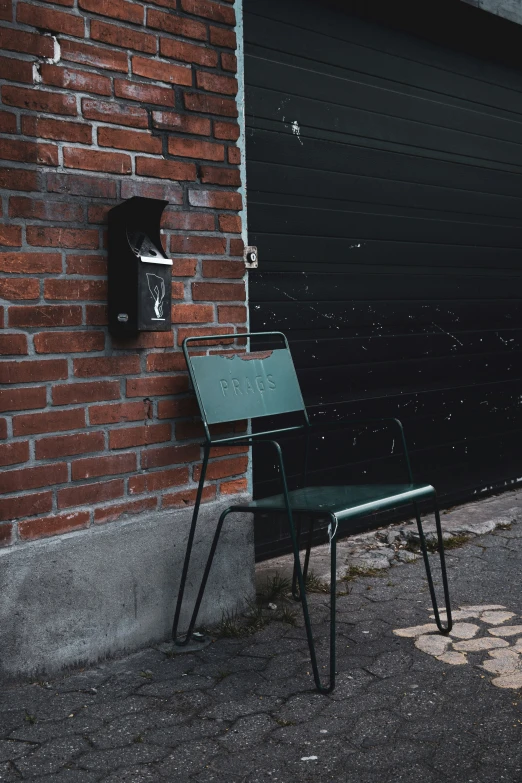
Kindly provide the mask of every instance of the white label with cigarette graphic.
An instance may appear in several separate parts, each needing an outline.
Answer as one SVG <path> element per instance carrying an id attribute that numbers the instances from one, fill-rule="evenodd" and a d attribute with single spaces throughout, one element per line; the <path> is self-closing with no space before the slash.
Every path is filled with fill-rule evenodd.
<path id="1" fill-rule="evenodd" d="M 148 287 L 154 303 L 154 310 L 156 317 L 154 317 L 150 320 L 157 321 L 165 321 L 163 314 L 163 304 L 165 296 L 165 283 L 162 277 L 159 276 L 152 273 L 146 273 L 147 275 Z"/>

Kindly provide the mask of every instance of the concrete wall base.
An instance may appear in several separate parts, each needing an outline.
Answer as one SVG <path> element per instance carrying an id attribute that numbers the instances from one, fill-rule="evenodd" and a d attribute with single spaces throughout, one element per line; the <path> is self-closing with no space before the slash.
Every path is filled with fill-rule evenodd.
<path id="1" fill-rule="evenodd" d="M 111 524 L 0 551 L 0 680 L 55 673 L 64 667 L 95 662 L 105 657 L 169 639 L 192 510 L 188 509 L 146 513 Z M 252 518 L 248 515 L 230 515 L 226 520 L 199 617 L 202 624 L 219 622 L 224 612 L 243 608 L 254 595 L 254 551 Z M 230 505 L 230 501 L 202 505 L 187 588 L 188 607 L 192 605 L 218 517 L 222 509 Z M 188 610 L 182 619 L 188 623 Z"/>

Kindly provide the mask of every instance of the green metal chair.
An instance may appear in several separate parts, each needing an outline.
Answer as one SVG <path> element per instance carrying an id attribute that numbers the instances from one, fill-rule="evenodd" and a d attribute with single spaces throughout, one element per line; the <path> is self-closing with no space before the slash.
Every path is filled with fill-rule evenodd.
<path id="1" fill-rule="evenodd" d="M 294 558 L 293 596 L 301 601 L 314 679 L 318 692 L 330 693 L 335 685 L 336 592 L 336 542 L 341 525 L 374 512 L 410 504 L 414 509 L 436 624 L 441 634 L 448 634 L 452 627 L 452 621 L 440 519 L 435 490 L 432 486 L 414 483 L 402 425 L 398 419 L 350 419 L 345 422 L 331 422 L 332 427 L 359 425 L 364 422 L 389 422 L 398 429 L 402 444 L 408 483 L 380 485 L 306 486 L 306 456 L 304 487 L 289 491 L 281 445 L 274 438 L 289 432 L 302 431 L 306 439 L 306 452 L 310 433 L 317 426 L 310 421 L 302 396 L 286 336 L 279 332 L 268 332 L 186 338 L 183 343 L 183 349 L 192 383 L 197 397 L 205 432 L 204 455 L 177 601 L 173 626 L 173 638 L 177 646 L 186 646 L 192 638 L 200 606 L 224 521 L 231 512 L 255 514 L 279 513 L 287 516 Z M 210 452 L 213 447 L 228 444 L 253 444 L 266 443 L 275 450 L 280 473 L 282 494 L 230 506 L 221 513 L 212 543 L 187 632 L 183 639 L 178 638 L 178 629 L 189 565 Z M 299 546 L 300 530 L 296 531 L 293 516 L 302 512 L 314 519 L 328 518 L 331 559 L 330 613 L 330 648 L 329 685 L 323 685 L 320 679 L 305 586 L 312 538 L 310 531 L 303 569 L 300 562 Z M 434 505 L 447 623 L 445 628 L 441 623 L 418 502 L 431 499 Z M 302 423 L 247 435 L 211 437 L 209 425 L 290 413 L 302 414 Z M 189 344 L 216 342 L 224 345 L 234 339 L 257 338 L 281 340 L 282 348 L 258 352 L 189 354 Z"/>

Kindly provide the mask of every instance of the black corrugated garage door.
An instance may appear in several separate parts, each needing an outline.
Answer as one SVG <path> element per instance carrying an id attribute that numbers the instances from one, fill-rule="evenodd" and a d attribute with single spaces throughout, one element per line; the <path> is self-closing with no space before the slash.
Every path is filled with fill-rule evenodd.
<path id="1" fill-rule="evenodd" d="M 288 333 L 307 402 L 321 405 L 328 415 L 397 416 L 403 420 L 412 450 L 417 480 L 431 480 L 448 503 L 500 488 L 522 475 L 522 386 L 521 335 L 522 293 L 522 72 L 364 18 L 332 6 L 304 0 L 245 0 L 245 44 L 249 242 L 259 246 L 260 270 L 249 274 L 251 330 L 280 329 Z M 315 480 L 332 480 L 334 463 L 343 466 L 334 476 L 369 481 L 394 474 L 398 444 L 392 434 L 369 429 L 316 444 Z M 282 551 L 287 543 L 279 527 L 262 525 L 256 533 L 258 557 Z M 258 495 L 270 489 L 271 464 L 262 458 L 254 458 L 254 481 Z M 290 472 L 298 470 L 301 450 L 290 443 Z M 472 30 L 483 14 L 469 7 Z M 446 4 L 447 26 L 452 26 L 451 4 Z M 367 462 L 376 449 L 382 458 Z"/>

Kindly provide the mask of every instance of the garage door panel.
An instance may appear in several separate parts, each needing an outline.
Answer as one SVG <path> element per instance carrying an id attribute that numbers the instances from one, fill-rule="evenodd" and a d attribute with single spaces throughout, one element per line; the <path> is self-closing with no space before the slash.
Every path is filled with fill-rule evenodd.
<path id="1" fill-rule="evenodd" d="M 420 149 L 464 155 L 469 158 L 488 159 L 501 163 L 506 161 L 522 167 L 522 145 L 516 141 L 510 142 L 500 138 L 494 141 L 493 149 L 488 137 L 472 132 L 472 118 L 467 118 L 470 131 L 453 130 L 440 125 L 434 126 L 422 119 L 419 111 L 411 117 L 402 118 L 386 114 L 387 105 L 382 96 L 382 105 L 379 110 L 379 98 L 375 95 L 374 110 L 328 103 L 322 100 L 289 94 L 290 86 L 281 84 L 283 72 L 279 70 L 278 89 L 268 89 L 253 85 L 247 94 L 246 109 L 248 115 L 287 122 L 289 126 L 298 124 L 300 130 L 295 140 L 304 150 L 304 141 L 308 127 L 318 130 L 332 128 L 338 132 L 402 145 L 415 150 Z M 391 103 L 394 96 L 385 95 Z M 294 74 L 294 81 L 301 81 Z M 300 71 L 302 80 L 306 75 Z"/>
<path id="2" fill-rule="evenodd" d="M 323 35 L 316 31 L 303 29 L 295 36 L 295 23 L 283 23 L 256 14 L 247 18 L 251 23 L 245 27 L 245 37 L 252 55 L 261 55 L 264 50 L 262 46 L 255 46 L 258 40 L 270 41 L 271 52 L 281 62 L 291 62 L 293 57 L 311 61 L 311 67 L 339 76 L 351 74 L 351 78 L 383 86 L 388 83 L 390 89 L 394 89 L 393 84 L 398 83 L 405 92 L 437 101 L 442 94 L 446 103 L 454 101 L 456 105 L 479 110 L 481 106 L 500 110 L 505 117 L 516 119 L 522 112 L 522 82 L 514 89 L 452 72 L 445 67 L 438 67 L 417 61 L 414 68 L 410 58 L 376 50 L 375 46 L 362 46 L 354 35 L 349 42 Z"/>
<path id="3" fill-rule="evenodd" d="M 280 194 L 297 198 L 302 202 L 307 198 L 321 202 L 325 200 L 343 201 L 345 210 L 350 203 L 360 212 L 361 205 L 390 205 L 409 208 L 417 212 L 428 210 L 443 214 L 448 212 L 456 219 L 480 222 L 486 217 L 495 217 L 500 225 L 522 225 L 522 198 L 495 196 L 465 190 L 428 184 L 390 180 L 383 178 L 336 172 L 329 169 L 318 169 L 314 154 L 314 163 L 306 171 L 299 167 L 277 162 L 265 162 L 251 161 L 249 169 L 249 186 L 259 194 L 268 194 L 276 199 Z M 330 166 L 334 167 L 336 150 L 330 149 Z M 264 196 L 265 202 L 272 203 Z M 258 195 L 255 199 L 262 203 Z"/>
<path id="4" fill-rule="evenodd" d="M 270 226 L 272 235 L 284 234 L 305 239 L 315 236 L 323 238 L 344 239 L 351 245 L 354 235 L 361 242 L 371 238 L 378 241 L 401 241 L 408 237 L 408 241 L 444 245 L 495 246 L 499 248 L 522 248 L 522 226 L 490 224 L 484 217 L 482 221 L 460 220 L 456 214 L 444 220 L 432 214 L 428 217 L 406 215 L 404 209 L 390 207 L 375 214 L 366 213 L 362 204 L 357 212 L 344 205 L 341 194 L 337 191 L 337 202 L 333 197 L 327 204 L 317 198 L 317 207 L 301 206 L 291 206 L 275 196 L 272 203 L 256 202 L 256 222 L 252 222 L 252 231 L 261 233 L 261 226 Z"/>

